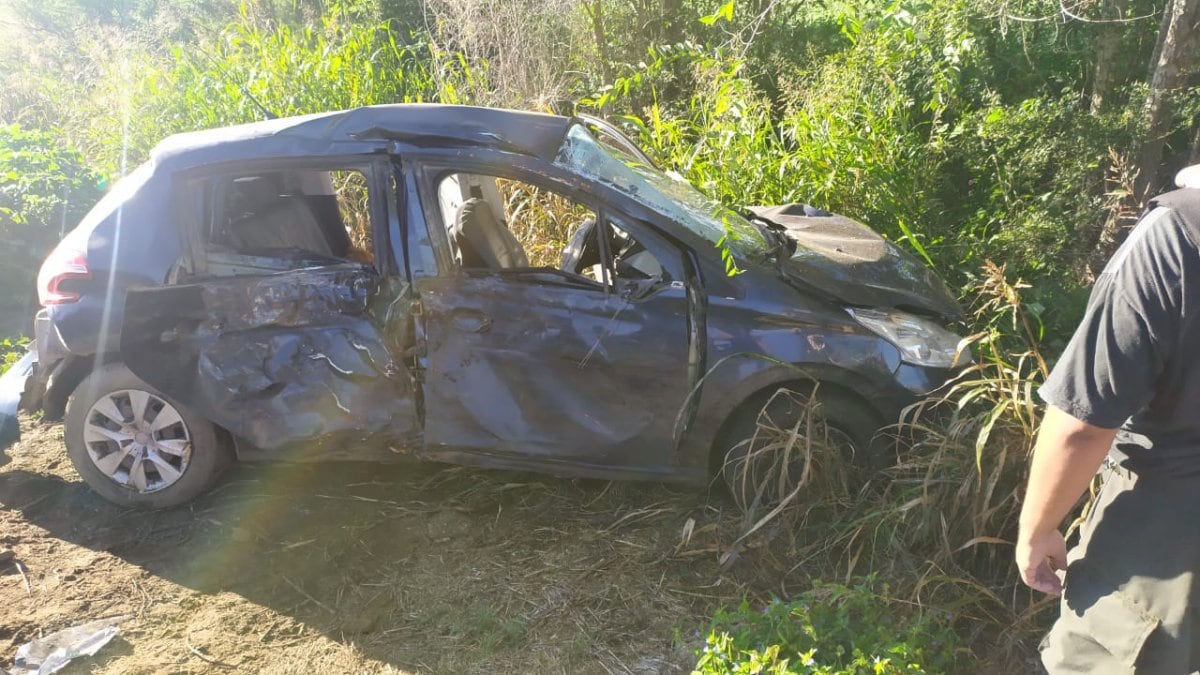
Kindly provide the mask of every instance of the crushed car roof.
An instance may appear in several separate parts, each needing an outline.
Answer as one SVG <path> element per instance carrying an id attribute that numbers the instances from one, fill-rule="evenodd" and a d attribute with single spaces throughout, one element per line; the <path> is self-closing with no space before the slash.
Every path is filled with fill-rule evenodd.
<path id="1" fill-rule="evenodd" d="M 552 160 L 571 120 L 562 116 L 494 108 L 432 104 L 392 104 L 277 119 L 173 135 L 159 143 L 151 153 L 154 163 L 175 169 L 221 161 L 261 156 L 338 154 L 345 144 L 397 141 L 418 145 L 462 145 L 493 148 Z"/>

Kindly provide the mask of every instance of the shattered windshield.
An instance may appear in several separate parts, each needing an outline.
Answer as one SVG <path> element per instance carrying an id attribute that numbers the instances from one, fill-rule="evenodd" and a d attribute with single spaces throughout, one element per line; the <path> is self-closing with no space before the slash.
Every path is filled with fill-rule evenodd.
<path id="1" fill-rule="evenodd" d="M 670 217 L 716 246 L 725 240 L 734 255 L 741 258 L 762 257 L 771 251 L 771 244 L 755 226 L 733 210 L 705 196 L 680 177 L 670 175 L 631 156 L 600 143 L 580 124 L 572 124 L 556 159 L 558 164 L 605 183 Z"/>

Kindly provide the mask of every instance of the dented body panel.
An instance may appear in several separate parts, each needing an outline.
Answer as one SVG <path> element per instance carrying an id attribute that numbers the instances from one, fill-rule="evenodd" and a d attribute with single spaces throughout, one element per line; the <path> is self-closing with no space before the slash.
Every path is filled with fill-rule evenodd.
<path id="1" fill-rule="evenodd" d="M 910 254 L 858 221 L 800 204 L 767 207 L 751 207 L 751 211 L 759 217 L 780 227 L 795 246 L 790 256 L 782 262 L 781 269 L 786 278 L 806 289 L 811 289 L 855 306 L 908 308 L 952 320 L 961 318 L 961 311 L 955 298 L 931 270 Z"/>
<path id="2" fill-rule="evenodd" d="M 766 388 L 817 382 L 848 391 L 865 401 L 875 414 L 862 425 L 874 428 L 896 420 L 902 408 L 939 386 L 951 373 L 904 364 L 896 347 L 851 320 L 840 307 L 821 296 L 798 295 L 789 283 L 771 270 L 754 269 L 734 278 L 747 292 L 743 298 L 709 295 L 707 313 L 707 368 L 693 423 L 679 429 L 679 462 L 685 466 L 710 468 L 712 442 L 740 404 Z"/>
<path id="3" fill-rule="evenodd" d="M 427 339 L 425 369 L 426 444 L 429 451 L 474 449 L 526 459 L 543 457 L 565 463 L 600 464 L 619 469 L 668 471 L 673 453 L 672 424 L 689 391 L 688 334 L 688 303 L 683 289 L 666 287 L 641 298 L 624 298 L 600 288 L 558 278 L 544 284 L 534 275 L 529 279 L 463 275 L 420 280 L 418 284 Z"/>
<path id="4" fill-rule="evenodd" d="M 372 271 L 350 267 L 307 269 L 270 275 L 209 280 L 202 283 L 133 290 L 128 295 L 121 357 L 138 376 L 176 399 L 187 403 L 246 443 L 243 455 L 302 459 L 307 452 L 324 458 L 326 449 L 342 444 L 371 442 L 394 443 L 417 433 L 415 388 L 410 374 L 395 358 L 384 328 L 368 310 L 381 285 Z"/>

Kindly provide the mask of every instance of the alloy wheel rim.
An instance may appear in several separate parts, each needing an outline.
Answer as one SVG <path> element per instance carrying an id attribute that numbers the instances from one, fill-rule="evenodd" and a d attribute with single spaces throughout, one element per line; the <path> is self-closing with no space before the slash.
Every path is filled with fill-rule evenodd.
<path id="1" fill-rule="evenodd" d="M 121 487 L 143 494 L 160 491 L 174 484 L 182 477 L 190 462 L 192 447 L 190 432 L 177 409 L 157 394 L 137 389 L 124 389 L 105 394 L 90 407 L 84 423 L 84 442 L 89 458 L 99 471 Z"/>

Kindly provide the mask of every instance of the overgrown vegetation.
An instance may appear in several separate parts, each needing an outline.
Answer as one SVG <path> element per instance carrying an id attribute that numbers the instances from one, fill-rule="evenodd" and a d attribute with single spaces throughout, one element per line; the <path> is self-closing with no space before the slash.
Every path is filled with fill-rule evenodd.
<path id="1" fill-rule="evenodd" d="M 21 337 L 7 338 L 0 339 L 0 375 L 7 371 L 13 365 L 25 354 L 29 342 L 27 338 Z"/>
<path id="2" fill-rule="evenodd" d="M 0 236 L 6 244 L 0 249 L 0 309 L 12 312 L 22 310 L 22 301 L 29 302 L 34 292 L 32 281 L 40 262 L 63 234 L 73 227 L 102 194 L 101 186 L 79 153 L 68 146 L 62 145 L 48 132 L 25 129 L 18 124 L 0 125 Z"/>
<path id="3" fill-rule="evenodd" d="M 4 11 L 0 107 L 0 229 L 10 242 L 2 287 L 8 297 L 28 297 L 35 253 L 98 196 L 101 185 L 144 158 L 152 145 L 169 133 L 290 114 L 402 101 L 499 104 L 560 112 L 589 111 L 620 122 L 657 160 L 728 205 L 807 202 L 863 220 L 934 265 L 972 306 L 975 364 L 936 399 L 921 404 L 895 432 L 900 450 L 886 487 L 856 494 L 836 488 L 795 495 L 799 508 L 757 528 L 798 574 L 847 580 L 873 573 L 890 584 L 884 608 L 868 622 L 888 627 L 892 610 L 923 628 L 896 644 L 847 644 L 824 628 L 803 640 L 787 631 L 775 642 L 745 642 L 751 624 L 728 614 L 701 661 L 713 672 L 854 672 L 856 659 L 897 658 L 894 672 L 936 672 L 948 663 L 929 657 L 934 628 L 951 624 L 975 651 L 1021 646 L 1043 604 L 1018 588 L 1008 560 L 1024 466 L 1041 411 L 1033 394 L 1080 314 L 1091 278 L 1142 204 L 1182 165 L 1200 160 L 1200 92 L 1193 36 L 1177 46 L 1164 41 L 1164 11 L 1195 12 L 1196 0 L 983 0 L 740 0 L 554 0 L 332 0 L 320 3 L 214 0 L 127 3 L 105 12 L 85 0 L 15 1 Z M 767 632 L 796 630 L 824 619 L 790 602 L 766 605 Z M 808 605 L 853 606 L 880 586 L 836 590 L 818 585 Z M 1177 73 L 1158 73 L 1153 55 L 1171 54 Z M 545 232 L 548 252 L 564 233 Z M 955 618 L 933 621 L 935 609 L 951 611 Z M 816 646 L 815 667 L 800 657 Z"/>
<path id="4" fill-rule="evenodd" d="M 853 587 L 821 582 L 791 601 L 774 600 L 761 609 L 744 602 L 734 610 L 718 612 L 695 669 L 701 675 L 808 675 L 855 675 L 866 672 L 881 675 L 909 675 L 961 671 L 967 666 L 958 636 L 950 629 L 950 613 L 922 609 L 891 596 L 886 586 L 880 587 L 871 578 Z"/>

